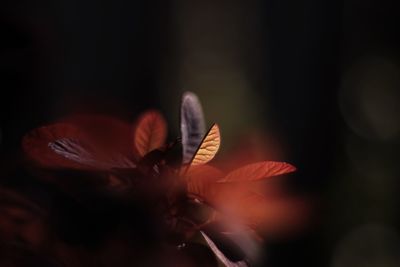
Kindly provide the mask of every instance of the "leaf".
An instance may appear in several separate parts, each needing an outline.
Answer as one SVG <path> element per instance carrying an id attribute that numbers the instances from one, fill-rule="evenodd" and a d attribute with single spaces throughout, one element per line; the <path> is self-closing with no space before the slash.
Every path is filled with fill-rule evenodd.
<path id="1" fill-rule="evenodd" d="M 216 182 L 217 180 L 217 179 L 223 176 L 223 173 L 218 169 L 212 166 L 208 165 L 201 165 L 199 166 L 194 166 L 187 172 L 188 177 L 193 178 L 203 179 L 205 177 L 211 177 L 215 179 Z"/>
<path id="2" fill-rule="evenodd" d="M 77 140 L 65 138 L 62 138 L 49 143 L 48 145 L 55 153 L 73 161 L 91 166 L 93 166 L 97 163 L 94 159 L 92 154 L 84 147 L 82 143 Z"/>
<path id="3" fill-rule="evenodd" d="M 205 122 L 202 108 L 201 104 L 198 98 L 194 93 L 190 92 L 185 92 L 182 98 L 181 109 L 181 129 L 183 152 L 183 163 L 185 164 L 190 162 L 193 156 L 200 144 L 204 136 L 206 130 L 205 126 Z"/>
<path id="4" fill-rule="evenodd" d="M 149 111 L 142 115 L 139 119 L 134 135 L 134 144 L 135 148 L 141 157 L 154 150 L 161 147 L 165 142 L 167 134 L 167 127 L 166 123 L 164 119 L 160 113 L 156 111 Z"/>
<path id="5" fill-rule="evenodd" d="M 201 165 L 199 166 L 194 166 L 190 168 L 187 174 L 187 187 L 188 193 L 200 198 L 204 200 L 213 199 L 214 191 L 213 185 L 222 177 L 223 177 L 223 173 L 219 170 L 211 166 L 207 165 Z"/>
<path id="6" fill-rule="evenodd" d="M 201 231 L 201 233 L 203 237 L 209 246 L 210 248 L 221 262 L 227 267 L 248 267 L 248 264 L 244 261 L 242 261 L 234 262 L 228 259 L 219 249 L 215 244 L 205 233 Z"/>
<path id="7" fill-rule="evenodd" d="M 48 146 L 57 154 L 62 156 L 72 161 L 97 169 L 125 168 L 132 168 L 136 165 L 127 158 L 120 154 L 107 154 L 101 151 L 97 151 L 85 144 L 79 140 L 70 139 L 66 138 L 62 138 L 54 141 L 55 142 L 49 142 Z"/>
<path id="8" fill-rule="evenodd" d="M 118 153 L 101 149 L 98 145 L 93 144 L 87 134 L 73 125 L 65 123 L 59 123 L 42 127 L 33 130 L 23 137 L 22 147 L 26 155 L 32 160 L 41 166 L 48 168 L 64 168 L 85 170 L 102 169 L 106 169 L 114 167 L 133 167 L 136 165 L 124 156 Z"/>
<path id="9" fill-rule="evenodd" d="M 73 125 L 85 134 L 86 139 L 90 144 L 93 147 L 100 151 L 111 154 L 120 153 L 126 155 L 130 155 L 132 152 L 132 125 L 129 123 L 116 117 L 112 117 L 107 115 L 97 114 L 75 114 L 65 118 L 63 121 Z M 65 138 L 69 136 L 60 136 L 60 138 Z"/>
<path id="10" fill-rule="evenodd" d="M 233 171 L 227 175 L 224 179 L 223 179 L 218 182 L 229 182 L 248 181 L 257 180 L 287 173 L 293 172 L 297 169 L 292 165 L 284 162 L 266 161 L 250 164 Z"/>
<path id="11" fill-rule="evenodd" d="M 26 155 L 32 160 L 41 166 L 49 168 L 64 168 L 83 169 L 87 169 L 87 165 L 79 163 L 64 156 L 59 153 L 55 152 L 50 144 L 59 140 L 64 139 L 82 140 L 84 135 L 80 130 L 71 124 L 61 123 L 55 124 L 38 128 L 31 131 L 25 135 L 22 141 L 22 147 Z M 53 147 L 58 147 L 55 143 Z"/>
<path id="12" fill-rule="evenodd" d="M 191 166 L 194 166 L 207 163 L 208 162 L 213 159 L 216 154 L 217 153 L 220 146 L 220 132 L 218 124 L 214 124 L 210 129 L 204 138 L 190 163 Z"/>

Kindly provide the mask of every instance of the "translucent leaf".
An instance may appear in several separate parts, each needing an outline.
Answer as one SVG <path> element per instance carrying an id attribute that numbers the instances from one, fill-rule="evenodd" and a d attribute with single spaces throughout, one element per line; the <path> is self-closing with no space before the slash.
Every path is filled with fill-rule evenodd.
<path id="1" fill-rule="evenodd" d="M 150 111 L 140 116 L 134 135 L 134 142 L 135 148 L 141 157 L 152 151 L 164 145 L 166 139 L 167 133 L 167 127 L 166 123 L 164 119 L 160 113 L 156 111 Z"/>
<path id="2" fill-rule="evenodd" d="M 220 180 L 220 182 L 228 182 L 245 181 L 249 181 L 262 179 L 287 173 L 293 172 L 297 169 L 292 165 L 284 162 L 265 161 L 261 162 L 250 164 L 233 171 L 227 175 L 224 179 Z"/>
<path id="3" fill-rule="evenodd" d="M 217 152 L 220 146 L 220 140 L 221 142 L 219 128 L 217 124 L 214 124 L 210 129 L 204 138 L 194 156 L 191 162 L 191 166 L 194 166 L 207 163 L 208 162 L 213 159 Z"/>
<path id="4" fill-rule="evenodd" d="M 198 98 L 194 93 L 190 92 L 185 92 L 182 98 L 181 111 L 181 129 L 183 152 L 183 163 L 189 163 L 200 144 L 204 136 L 206 130 L 205 126 L 205 122 L 202 108 L 201 104 Z"/>

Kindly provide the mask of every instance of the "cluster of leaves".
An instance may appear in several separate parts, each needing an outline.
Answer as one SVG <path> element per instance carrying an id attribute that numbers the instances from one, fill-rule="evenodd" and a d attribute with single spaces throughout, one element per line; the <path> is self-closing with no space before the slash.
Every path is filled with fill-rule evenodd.
<path id="1" fill-rule="evenodd" d="M 220 146 L 221 140 L 219 125 L 214 124 L 206 131 L 202 108 L 196 95 L 188 92 L 183 95 L 181 109 L 181 137 L 171 142 L 167 142 L 167 125 L 162 115 L 156 111 L 149 111 L 143 114 L 132 127 L 128 124 L 113 118 L 96 116 L 75 116 L 62 122 L 36 129 L 27 134 L 23 141 L 23 148 L 29 160 L 35 163 L 35 170 L 39 170 L 41 179 L 57 184 L 82 206 L 90 207 L 78 216 L 92 216 L 93 207 L 110 206 L 112 211 L 122 209 L 133 216 L 127 221 L 139 229 L 134 233 L 135 244 L 140 244 L 140 248 L 133 244 L 134 255 L 146 255 L 145 250 L 160 251 L 158 260 L 166 259 L 165 255 L 174 255 L 163 262 L 164 266 L 216 266 L 216 261 L 207 256 L 197 257 L 189 251 L 202 243 L 206 244 L 217 257 L 221 263 L 228 267 L 247 266 L 257 261 L 259 243 L 262 239 L 258 233 L 269 218 L 266 214 L 267 198 L 245 185 L 255 181 L 295 171 L 295 167 L 287 163 L 271 161 L 261 161 L 243 166 L 226 174 L 217 168 L 208 164 L 215 156 Z M 119 213 L 109 212 L 107 220 L 112 221 L 112 217 Z M 95 219 L 86 231 L 95 231 L 96 227 L 90 228 L 96 223 Z M 73 258 L 71 252 L 67 253 L 63 252 L 63 258 Z M 161 244 L 147 248 L 143 243 Z M 82 266 L 76 263 L 79 259 L 69 266 Z"/>

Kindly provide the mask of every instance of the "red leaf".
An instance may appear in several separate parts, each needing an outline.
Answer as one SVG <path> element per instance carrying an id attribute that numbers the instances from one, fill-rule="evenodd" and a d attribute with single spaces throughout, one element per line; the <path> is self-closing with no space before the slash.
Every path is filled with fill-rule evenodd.
<path id="1" fill-rule="evenodd" d="M 160 113 L 156 111 L 149 111 L 142 115 L 139 119 L 134 135 L 134 145 L 136 150 L 140 156 L 144 156 L 151 151 L 160 147 L 164 144 L 166 139 L 167 133 L 167 127 L 166 123 L 164 119 Z"/>
<path id="2" fill-rule="evenodd" d="M 131 140 L 132 128 L 130 124 L 123 120 L 106 115 L 98 114 L 76 114 L 66 118 L 65 122 L 75 126 L 83 132 L 84 132 L 91 144 L 100 150 L 110 154 L 120 153 L 127 156 L 132 153 L 131 148 L 132 145 Z"/>
<path id="3" fill-rule="evenodd" d="M 120 168 L 135 167 L 134 163 L 122 152 L 118 150 L 114 151 L 108 141 L 101 142 L 95 138 L 94 134 L 77 127 L 74 125 L 66 123 L 59 123 L 42 127 L 33 130 L 24 137 L 22 143 L 22 147 L 26 155 L 40 166 L 48 168 L 61 168 L 87 170 L 104 170 L 118 167 Z"/>
<path id="4" fill-rule="evenodd" d="M 206 200 L 212 199 L 214 194 L 214 189 L 213 185 L 223 176 L 222 172 L 215 168 L 211 166 L 207 165 L 200 165 L 191 167 L 187 173 L 187 188 L 189 195 L 192 194 Z"/>
<path id="5" fill-rule="evenodd" d="M 250 164 L 233 171 L 227 175 L 224 179 L 220 180 L 220 182 L 227 182 L 248 181 L 257 180 L 287 173 L 293 172 L 297 169 L 292 165 L 284 162 L 264 161 L 261 162 Z"/>
<path id="6" fill-rule="evenodd" d="M 48 145 L 55 141 L 67 138 L 77 140 L 84 140 L 83 133 L 77 128 L 72 125 L 64 123 L 58 123 L 53 125 L 41 127 L 33 130 L 23 137 L 22 147 L 26 155 L 32 160 L 43 167 L 56 168 L 63 168 L 86 169 L 89 167 L 71 160 L 60 154 L 58 154 Z"/>

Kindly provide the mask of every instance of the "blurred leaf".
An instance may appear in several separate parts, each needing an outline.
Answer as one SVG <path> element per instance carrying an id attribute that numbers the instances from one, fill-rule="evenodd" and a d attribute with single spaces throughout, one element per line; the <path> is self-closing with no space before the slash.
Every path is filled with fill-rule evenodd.
<path id="1" fill-rule="evenodd" d="M 70 160 L 90 166 L 95 166 L 96 162 L 93 157 L 93 156 L 84 146 L 79 140 L 75 140 L 66 138 L 62 138 L 54 141 L 55 142 L 49 142 L 48 146 L 57 154 L 62 156 Z"/>
<path id="2" fill-rule="evenodd" d="M 114 167 L 124 168 L 136 166 L 129 158 L 129 154 L 125 152 L 123 148 L 127 146 L 127 138 L 128 129 L 126 124 L 117 120 L 110 119 L 99 116 L 85 116 L 85 119 L 75 117 L 67 123 L 58 123 L 34 129 L 24 136 L 22 143 L 22 147 L 26 155 L 36 163 L 43 167 L 57 169 L 71 169 L 89 170 L 108 169 Z M 103 132 L 102 128 L 106 129 Z"/>
<path id="3" fill-rule="evenodd" d="M 194 194 L 195 196 L 199 196 L 206 199 L 212 199 L 213 193 L 213 189 L 212 185 L 222 177 L 223 177 L 223 173 L 218 169 L 208 165 L 200 165 L 198 166 L 194 166 L 190 168 L 187 174 L 187 188 L 189 194 Z"/>
<path id="4" fill-rule="evenodd" d="M 189 163 L 192 159 L 194 154 L 198 148 L 204 136 L 206 130 L 205 127 L 205 122 L 202 107 L 200 102 L 198 98 L 194 93 L 190 92 L 185 92 L 182 98 L 181 111 L 181 129 L 183 152 L 183 163 Z"/>
<path id="5" fill-rule="evenodd" d="M 91 150 L 80 141 L 66 138 L 61 139 L 49 143 L 48 145 L 55 153 L 75 162 L 98 169 L 124 168 L 135 167 L 135 164 L 127 158 L 120 154 L 110 154 L 106 157 L 99 157 L 100 151 Z"/>
<path id="6" fill-rule="evenodd" d="M 202 235 L 209 246 L 214 253 L 221 262 L 227 267 L 248 267 L 248 264 L 244 261 L 233 261 L 227 258 L 210 238 L 203 232 L 201 232 Z"/>
<path id="7" fill-rule="evenodd" d="M 22 143 L 22 147 L 26 155 L 32 160 L 42 166 L 52 168 L 60 168 L 91 169 L 93 159 L 90 154 L 90 159 L 87 150 L 82 148 L 73 140 L 84 140 L 84 133 L 74 126 L 66 123 L 58 123 L 52 125 L 41 127 L 33 130 L 24 136 Z M 85 156 L 82 155 L 83 152 Z"/>

